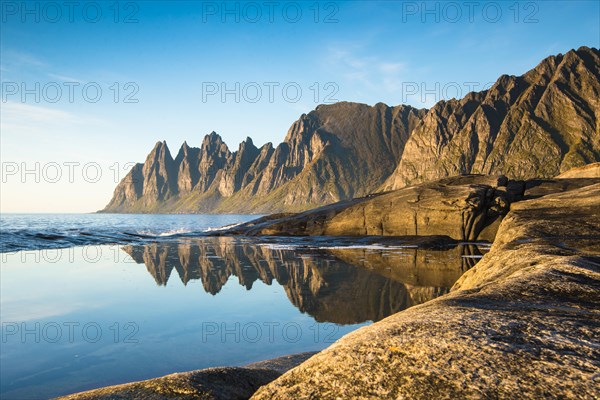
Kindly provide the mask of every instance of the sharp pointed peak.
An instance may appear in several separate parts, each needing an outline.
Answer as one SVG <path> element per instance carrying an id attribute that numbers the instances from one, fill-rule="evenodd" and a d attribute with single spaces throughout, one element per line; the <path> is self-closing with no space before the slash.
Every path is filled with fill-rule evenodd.
<path id="1" fill-rule="evenodd" d="M 250 147 L 248 146 L 256 148 L 251 137 L 247 136 L 245 140 L 240 143 L 239 147 L 240 149 Z"/>
<path id="2" fill-rule="evenodd" d="M 214 131 L 211 132 L 211 133 L 205 136 L 204 141 L 208 141 L 207 140 L 212 142 L 217 141 L 222 141 L 222 139 L 220 135 Z"/>
<path id="3" fill-rule="evenodd" d="M 227 154 L 229 151 L 227 144 L 223 140 L 220 135 L 219 136 L 216 132 L 212 132 L 205 136 L 201 146 L 201 151 L 203 152 L 208 151 L 212 152 L 213 151 L 225 151 Z"/>
<path id="4" fill-rule="evenodd" d="M 176 157 L 178 159 L 180 159 L 188 155 L 191 149 L 191 148 L 187 143 L 187 141 L 184 141 L 181 146 Z"/>
<path id="5" fill-rule="evenodd" d="M 167 140 L 162 140 L 164 141 L 158 141 L 156 142 L 154 147 L 153 150 L 157 150 L 165 148 L 168 148 L 166 141 Z"/>
<path id="6" fill-rule="evenodd" d="M 165 158 L 168 160 L 172 159 L 172 157 L 169 149 L 165 140 L 161 141 L 157 141 L 154 147 L 150 153 L 148 155 L 146 161 L 158 158 Z"/>

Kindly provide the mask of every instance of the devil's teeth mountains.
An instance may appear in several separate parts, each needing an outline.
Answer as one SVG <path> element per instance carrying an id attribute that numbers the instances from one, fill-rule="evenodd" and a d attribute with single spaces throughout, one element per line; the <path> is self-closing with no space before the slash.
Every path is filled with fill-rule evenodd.
<path id="1" fill-rule="evenodd" d="M 116 188 L 112 199 L 102 212 L 125 212 L 260 213 L 302 210 L 383 190 L 397 189 L 408 185 L 464 173 L 503 174 L 512 179 L 524 179 L 552 177 L 570 169 L 600 160 L 600 51 L 594 48 L 582 47 L 543 60 L 538 66 L 521 76 L 502 75 L 489 90 L 471 93 L 459 100 L 440 101 L 429 110 L 402 105 L 389 107 L 381 103 L 371 106 L 345 102 L 321 106 L 301 117 L 291 126 L 284 141 L 275 147 L 269 142 L 258 149 L 249 137 L 233 153 L 215 132 L 206 136 L 200 148 L 189 147 L 185 142 L 174 159 L 165 142 L 158 142 L 143 164 L 137 164 Z"/>

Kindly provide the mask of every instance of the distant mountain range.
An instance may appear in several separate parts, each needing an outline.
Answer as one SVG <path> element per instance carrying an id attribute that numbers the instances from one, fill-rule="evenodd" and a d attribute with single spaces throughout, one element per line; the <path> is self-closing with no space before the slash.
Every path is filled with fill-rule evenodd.
<path id="1" fill-rule="evenodd" d="M 302 210 L 379 191 L 397 189 L 408 185 L 464 173 L 504 174 L 513 179 L 555 176 L 571 168 L 600 161 L 600 51 L 594 48 L 583 47 L 545 59 L 521 77 L 502 75 L 490 89 L 467 94 L 464 98 L 438 102 L 429 110 L 402 105 L 393 107 L 380 103 L 373 106 L 346 102 L 318 106 L 315 110 L 301 116 L 290 128 L 284 141 L 275 147 L 269 142 L 258 149 L 248 137 L 233 153 L 215 132 L 205 137 L 200 148 L 191 147 L 185 142 L 174 159 L 165 142 L 158 142 L 143 163 L 136 164 L 116 188 L 112 199 L 102 212 L 229 213 L 264 213 Z"/>

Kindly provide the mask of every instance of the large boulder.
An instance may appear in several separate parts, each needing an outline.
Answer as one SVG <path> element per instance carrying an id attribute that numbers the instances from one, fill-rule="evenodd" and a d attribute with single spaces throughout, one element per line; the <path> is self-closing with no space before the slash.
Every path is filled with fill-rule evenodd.
<path id="1" fill-rule="evenodd" d="M 508 211 L 511 204 L 526 199 L 538 198 L 549 194 L 573 190 L 600 182 L 600 178 L 579 176 L 575 172 L 569 177 L 559 177 L 552 179 L 534 179 L 526 181 L 509 180 L 503 176 L 477 175 L 461 175 L 361 198 L 343 201 L 297 214 L 276 214 L 257 219 L 230 229 L 216 232 L 217 235 L 288 236 L 446 236 L 459 241 L 485 240 L 493 241 L 501 221 Z"/>

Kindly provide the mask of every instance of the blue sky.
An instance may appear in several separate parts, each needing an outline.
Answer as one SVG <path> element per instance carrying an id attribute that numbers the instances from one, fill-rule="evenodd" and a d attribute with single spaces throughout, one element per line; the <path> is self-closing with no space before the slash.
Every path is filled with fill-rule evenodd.
<path id="1" fill-rule="evenodd" d="M 87 212 L 102 208 L 112 195 L 112 190 L 132 162 L 142 161 L 157 140 L 166 140 L 174 156 L 183 140 L 198 147 L 204 135 L 214 130 L 221 135 L 233 151 L 247 135 L 258 145 L 281 142 L 293 120 L 324 102 L 343 100 L 374 104 L 378 102 L 429 107 L 442 97 L 463 97 L 471 86 L 481 90 L 502 74 L 522 74 L 545 57 L 584 45 L 600 47 L 600 7 L 598 1 L 452 2 L 341 1 L 335 2 L 173 2 L 147 1 L 125 2 L 81 2 L 71 10 L 62 3 L 2 1 L 1 48 L 1 154 L 3 170 L 0 208 L 2 212 Z M 221 97 L 222 84 L 233 92 Z M 23 176 L 24 168 L 35 171 Z"/>

